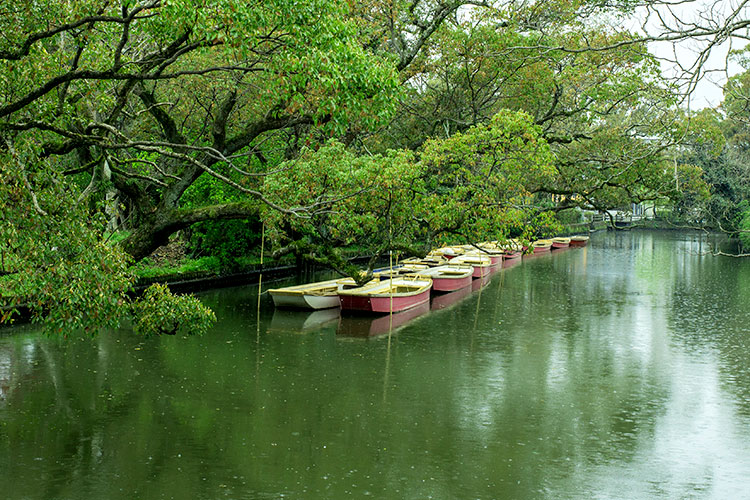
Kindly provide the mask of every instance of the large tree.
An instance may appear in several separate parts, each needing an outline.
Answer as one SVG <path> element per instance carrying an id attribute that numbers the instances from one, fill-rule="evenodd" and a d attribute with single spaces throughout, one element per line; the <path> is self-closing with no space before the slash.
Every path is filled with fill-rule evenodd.
<path id="1" fill-rule="evenodd" d="M 39 296 L 39 290 L 70 286 L 66 272 L 75 273 L 80 283 L 95 283 L 107 290 L 81 290 L 89 302 L 86 314 L 113 318 L 127 285 L 119 279 L 126 257 L 102 239 L 108 224 L 99 214 L 121 215 L 131 232 L 120 247 L 135 260 L 147 255 L 176 230 L 206 219 L 257 216 L 261 196 L 258 179 L 267 162 L 257 144 L 267 132 L 314 125 L 320 133 L 339 134 L 351 123 L 367 128 L 387 115 L 398 81 L 391 63 L 370 54 L 358 43 L 356 26 L 347 20 L 349 8 L 345 2 L 291 2 L 283 0 L 251 3 L 231 0 L 111 2 L 106 0 L 62 1 L 3 5 L 0 23 L 5 35 L 0 42 L 0 134 L 3 171 L 0 202 L 3 266 L 20 274 L 34 270 L 39 280 L 5 279 L 2 300 L 10 302 Z M 209 175 L 248 195 L 242 202 L 182 209 L 180 200 L 197 179 Z M 65 303 L 46 296 L 33 304 L 39 317 L 63 307 Z M 92 323 L 74 313 L 64 315 L 71 327 Z M 275 207 L 289 214 L 307 213 L 309 207 Z"/>

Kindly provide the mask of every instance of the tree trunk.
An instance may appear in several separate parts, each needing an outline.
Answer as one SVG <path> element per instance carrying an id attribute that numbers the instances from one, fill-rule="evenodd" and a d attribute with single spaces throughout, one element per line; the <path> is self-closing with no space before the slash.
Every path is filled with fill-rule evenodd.
<path id="1" fill-rule="evenodd" d="M 249 219 L 257 219 L 259 215 L 258 204 L 239 202 L 212 206 L 189 210 L 179 209 L 163 209 L 145 217 L 141 224 L 132 231 L 130 235 L 121 242 L 121 248 L 137 262 L 146 257 L 161 246 L 167 244 L 170 236 L 180 230 L 191 226 L 195 223 L 212 220 Z"/>
<path id="2" fill-rule="evenodd" d="M 180 228 L 174 229 L 173 225 L 163 220 L 147 221 L 140 225 L 131 232 L 129 236 L 120 243 L 122 249 L 134 259 L 134 262 L 138 262 L 152 253 L 160 247 L 168 243 L 169 237 Z"/>

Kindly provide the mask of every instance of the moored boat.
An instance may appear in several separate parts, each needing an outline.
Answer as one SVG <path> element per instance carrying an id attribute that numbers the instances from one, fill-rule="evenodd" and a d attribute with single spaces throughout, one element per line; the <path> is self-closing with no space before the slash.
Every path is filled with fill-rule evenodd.
<path id="1" fill-rule="evenodd" d="M 498 267 L 502 264 L 503 254 L 504 252 L 495 245 L 494 242 L 486 242 L 478 244 L 466 253 L 477 253 L 481 255 L 485 255 L 490 257 L 493 266 L 498 266 Z"/>
<path id="2" fill-rule="evenodd" d="M 522 251 L 518 250 L 508 250 L 504 252 L 503 257 L 503 261 L 507 260 L 516 259 L 520 258 L 522 255 Z"/>
<path id="3" fill-rule="evenodd" d="M 570 246 L 573 247 L 582 247 L 586 246 L 589 240 L 588 236 L 577 235 L 570 237 Z"/>
<path id="4" fill-rule="evenodd" d="M 503 258 L 503 254 L 497 253 L 499 254 L 488 254 L 488 256 L 491 260 L 491 264 L 493 267 L 497 267 L 501 266 Z"/>
<path id="5" fill-rule="evenodd" d="M 557 249 L 568 248 L 570 244 L 571 240 L 571 238 L 565 237 L 554 237 L 556 238 L 552 238 L 552 249 Z"/>
<path id="6" fill-rule="evenodd" d="M 452 260 L 452 263 L 466 265 L 470 265 L 474 268 L 473 277 L 476 278 L 480 278 L 489 274 L 493 269 L 493 265 L 489 256 L 474 254 L 464 254 Z"/>
<path id="7" fill-rule="evenodd" d="M 472 282 L 474 270 L 473 266 L 469 265 L 445 265 L 415 272 L 415 275 L 421 278 L 428 278 L 432 280 L 432 290 L 439 292 L 451 292 L 469 286 Z"/>
<path id="8" fill-rule="evenodd" d="M 368 284 L 362 287 L 341 290 L 338 295 L 342 311 L 358 311 L 384 313 L 402 311 L 419 305 L 429 300 L 432 282 L 429 278 L 407 277 L 399 277 Z"/>
<path id="9" fill-rule="evenodd" d="M 423 258 L 414 257 L 401 260 L 399 264 L 406 265 L 425 265 L 431 267 L 435 267 L 444 265 L 448 263 L 448 259 L 445 258 L 441 255 L 429 254 Z"/>
<path id="10" fill-rule="evenodd" d="M 386 268 L 378 269 L 373 271 L 373 277 L 381 281 L 389 278 L 413 274 L 431 267 L 425 264 L 406 263 L 402 263 L 392 268 Z"/>
<path id="11" fill-rule="evenodd" d="M 535 254 L 539 253 L 550 252 L 552 245 L 552 240 L 538 240 L 532 243 L 533 251 Z"/>
<path id="12" fill-rule="evenodd" d="M 335 307 L 339 306 L 338 292 L 342 290 L 356 287 L 356 283 L 350 277 L 331 280 L 288 287 L 276 289 L 269 289 L 268 291 L 272 298 L 275 306 L 280 307 L 287 307 L 307 309 L 322 309 Z"/>
<path id="13" fill-rule="evenodd" d="M 451 247 L 444 247 L 436 249 L 430 252 L 430 256 L 438 256 L 448 260 L 450 260 L 458 256 L 463 255 L 467 251 L 461 246 L 455 246 Z"/>

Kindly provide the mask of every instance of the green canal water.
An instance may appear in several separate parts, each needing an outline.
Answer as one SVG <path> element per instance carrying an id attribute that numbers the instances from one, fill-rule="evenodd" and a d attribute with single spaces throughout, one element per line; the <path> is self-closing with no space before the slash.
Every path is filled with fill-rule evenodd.
<path id="1" fill-rule="evenodd" d="M 496 273 L 484 287 L 438 301 L 416 318 L 370 319 L 275 311 L 265 294 L 257 317 L 257 286 L 220 290 L 200 295 L 217 313 L 220 322 L 210 334 L 199 338 L 136 339 L 126 330 L 102 334 L 97 338 L 59 341 L 25 328 L 0 332 L 0 497 L 4 499 L 338 499 L 342 498 L 423 499 L 750 499 L 750 261 L 705 255 L 712 238 L 698 233 L 631 232 L 594 234 L 589 247 L 536 258 Z"/>

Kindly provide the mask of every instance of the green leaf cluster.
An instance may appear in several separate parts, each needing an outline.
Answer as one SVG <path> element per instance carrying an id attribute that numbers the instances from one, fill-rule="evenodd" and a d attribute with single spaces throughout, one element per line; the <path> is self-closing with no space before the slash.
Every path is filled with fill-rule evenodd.
<path id="1" fill-rule="evenodd" d="M 146 336 L 165 334 L 170 335 L 204 335 L 216 321 L 215 313 L 193 296 L 179 295 L 173 295 L 165 284 L 154 283 L 132 304 L 135 320 L 133 325 L 136 333 Z"/>

